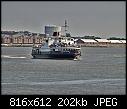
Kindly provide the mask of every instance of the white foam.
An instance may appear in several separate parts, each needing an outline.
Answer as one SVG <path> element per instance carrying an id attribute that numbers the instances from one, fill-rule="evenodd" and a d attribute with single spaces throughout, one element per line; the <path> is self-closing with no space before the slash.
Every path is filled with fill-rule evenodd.
<path id="1" fill-rule="evenodd" d="M 124 79 L 95 79 L 93 80 L 77 80 L 65 81 L 61 81 L 47 82 L 22 82 L 18 83 L 20 82 L 14 83 L 2 83 L 3 85 L 7 84 L 14 85 L 18 84 L 23 85 L 66 85 L 79 84 L 92 83 L 96 83 L 101 82 L 99 83 L 106 82 L 123 82 L 126 80 Z"/>
<path id="2" fill-rule="evenodd" d="M 27 57 L 22 57 L 12 56 L 6 55 L 2 55 L 2 57 L 7 58 L 25 58 Z"/>

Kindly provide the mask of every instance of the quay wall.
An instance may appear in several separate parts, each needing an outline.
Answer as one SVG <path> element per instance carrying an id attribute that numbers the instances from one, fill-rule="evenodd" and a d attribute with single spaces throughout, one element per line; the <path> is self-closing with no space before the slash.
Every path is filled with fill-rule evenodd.
<path id="1" fill-rule="evenodd" d="M 79 46 L 84 47 L 126 47 L 126 44 L 122 43 L 117 43 L 113 44 L 115 43 L 103 44 L 101 44 L 97 43 L 99 44 L 78 44 Z"/>
<path id="2" fill-rule="evenodd" d="M 81 47 L 126 47 L 126 44 L 120 43 L 122 44 L 116 43 L 118 44 L 113 44 L 109 43 L 111 44 L 103 44 L 105 45 L 101 44 L 87 44 L 89 45 L 85 44 L 77 44 Z M 32 47 L 34 45 L 32 44 L 1 44 L 2 47 Z M 34 44 L 37 45 L 41 45 L 39 44 Z"/>

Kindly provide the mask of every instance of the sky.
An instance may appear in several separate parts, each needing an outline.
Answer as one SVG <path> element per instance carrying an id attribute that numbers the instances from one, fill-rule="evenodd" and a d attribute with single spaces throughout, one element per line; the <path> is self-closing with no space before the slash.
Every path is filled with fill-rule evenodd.
<path id="1" fill-rule="evenodd" d="M 27 1 L 28 2 L 22 1 L 18 2 L 14 1 L 4 1 L 1 3 L 2 7 L 2 15 L 1 13 L 2 21 L 1 28 L 4 32 L 5 30 L 20 31 L 27 31 L 39 33 L 44 33 L 44 26 L 49 24 L 52 25 L 63 26 L 64 24 L 65 19 L 66 19 L 69 26 L 68 31 L 73 37 L 80 36 L 91 35 L 98 36 L 102 38 L 107 38 L 115 36 L 116 37 L 125 38 L 126 30 L 126 2 L 122 1 L 114 1 L 110 2 L 106 1 L 104 2 L 94 1 L 96 2 L 90 1 L 92 2 L 84 1 L 80 2 L 76 1 L 69 1 L 71 2 L 63 1 L 56 1 L 40 2 L 42 1 L 37 2 Z"/>

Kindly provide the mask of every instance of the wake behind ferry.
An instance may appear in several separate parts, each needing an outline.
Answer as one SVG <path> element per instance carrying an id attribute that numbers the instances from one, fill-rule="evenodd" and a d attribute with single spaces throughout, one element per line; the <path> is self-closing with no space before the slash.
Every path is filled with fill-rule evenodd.
<path id="1" fill-rule="evenodd" d="M 74 38 L 60 35 L 59 32 L 56 31 L 55 33 L 54 31 L 52 36 L 47 36 L 45 43 L 40 46 L 33 46 L 31 56 L 32 54 L 33 58 L 37 58 L 42 59 L 47 58 L 52 59 L 56 59 L 60 58 L 65 59 L 80 59 L 81 53 L 81 48 L 78 46 L 77 45 L 74 39 Z M 66 30 L 66 26 L 67 28 L 66 20 L 65 22 L 65 32 Z"/>

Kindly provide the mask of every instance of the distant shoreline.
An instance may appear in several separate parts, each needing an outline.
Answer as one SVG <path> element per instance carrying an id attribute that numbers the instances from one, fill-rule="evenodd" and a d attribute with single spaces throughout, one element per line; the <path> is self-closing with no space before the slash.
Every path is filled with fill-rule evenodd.
<path id="1" fill-rule="evenodd" d="M 118 44 L 103 44 L 105 45 L 101 44 L 92 44 L 86 45 L 84 44 L 78 46 L 85 47 L 126 47 L 126 44 L 120 44 L 116 43 Z M 2 44 L 1 47 L 32 47 L 34 45 L 32 44 Z"/>

